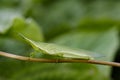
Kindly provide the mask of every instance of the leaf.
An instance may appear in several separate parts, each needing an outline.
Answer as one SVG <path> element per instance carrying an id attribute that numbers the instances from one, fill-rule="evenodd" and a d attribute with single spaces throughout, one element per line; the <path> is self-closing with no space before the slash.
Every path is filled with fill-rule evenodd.
<path id="1" fill-rule="evenodd" d="M 115 27 L 119 27 L 120 25 L 118 20 L 115 20 L 107 18 L 96 19 L 92 18 L 93 19 L 89 18 L 86 18 L 81 21 L 80 22 L 77 28 L 77 29 L 82 30 L 96 31 L 102 31 L 110 29 L 114 26 Z"/>
<path id="2" fill-rule="evenodd" d="M 31 0 L 31 1 L 29 8 L 25 10 L 25 16 L 34 18 L 41 26 L 42 24 L 42 27 L 44 31 L 43 31 L 48 41 L 49 38 L 49 40 L 58 35 L 60 35 L 70 31 L 75 25 L 76 27 L 76 22 L 77 24 L 79 20 L 84 14 L 84 12 L 80 11 L 85 9 L 82 9 L 83 5 L 76 0 L 64 1 L 58 1 L 52 0 L 54 1 L 44 0 L 46 1 L 36 0 L 38 1 Z M 30 0 L 29 0 L 29 2 L 23 5 L 26 9 L 26 4 L 27 6 L 30 1 Z M 26 2 L 25 0 L 24 4 Z M 50 5 L 45 5 L 48 4 Z"/>
<path id="3" fill-rule="evenodd" d="M 85 59 L 89 59 L 87 60 L 92 59 L 94 58 L 89 54 L 92 54 L 92 52 L 87 51 L 83 50 L 75 49 L 67 47 L 54 44 L 50 43 L 38 42 L 36 42 L 27 38 L 23 36 L 22 36 L 34 49 L 42 54 L 47 55 L 56 56 L 66 58 L 70 58 Z M 33 55 L 38 54 L 36 53 L 31 54 Z M 36 56 L 32 56 L 34 57 Z"/>
<path id="4" fill-rule="evenodd" d="M 82 32 L 82 30 L 77 32 L 73 32 L 66 34 L 54 39 L 52 42 L 59 44 L 64 45 L 75 48 L 79 48 L 88 50 L 93 52 L 100 53 L 106 56 L 104 57 L 96 58 L 96 59 L 108 61 L 113 61 L 114 56 L 116 51 L 117 50 L 119 41 L 118 40 L 118 30 L 117 32 L 116 28 L 111 28 L 111 29 L 100 31 L 96 30 L 98 31 L 94 30 L 95 31 L 91 30 L 92 31 L 88 30 L 83 30 Z M 102 71 L 99 73 L 105 75 L 102 77 L 109 77 L 110 73 L 110 67 L 102 66 L 96 66 L 96 69 L 97 67 L 99 71 Z M 104 70 L 104 74 L 103 72 Z"/>
<path id="5" fill-rule="evenodd" d="M 0 37 L 0 51 L 10 52 L 10 53 L 22 55 L 26 55 L 25 52 L 27 52 L 26 49 L 29 51 L 29 46 L 26 45 L 26 44 L 16 40 L 12 38 L 4 37 Z"/>
<path id="6" fill-rule="evenodd" d="M 11 28 L 12 24 L 13 21 L 15 17 L 22 16 L 18 13 L 20 12 L 13 9 L 1 9 L 0 12 L 0 34 L 4 34 Z"/>
<path id="7" fill-rule="evenodd" d="M 9 1 L 5 0 L 0 0 L 0 7 L 9 8 L 14 8 L 18 7 L 21 1 L 17 0 L 13 0 Z"/>
<path id="8" fill-rule="evenodd" d="M 28 56 L 30 54 L 28 54 L 31 50 L 31 48 L 29 46 L 22 42 L 16 40 L 12 38 L 5 37 L 1 37 L 0 35 L 0 51 L 3 51 L 15 54 L 24 56 Z M 4 77 L 5 79 L 6 80 L 12 76 L 10 75 L 16 74 L 16 71 L 20 70 L 24 68 L 26 67 L 24 66 L 28 65 L 24 62 L 17 60 L 4 57 L 0 56 L 0 76 Z"/>
<path id="9" fill-rule="evenodd" d="M 76 25 L 80 25 L 83 27 L 81 28 L 80 26 L 80 29 L 84 28 L 84 29 L 88 28 L 89 29 L 93 29 L 93 30 L 98 28 L 102 29 L 107 28 L 113 26 L 118 26 L 119 22 L 120 15 L 119 17 L 120 12 L 119 9 L 120 3 L 116 1 L 110 0 L 112 1 L 105 1 L 101 0 L 95 1 L 89 1 L 88 3 L 88 0 L 76 0 L 64 1 L 62 0 L 58 1 L 52 0 L 54 1 L 44 0 L 46 1 L 37 0 L 27 0 L 30 2 L 26 2 L 22 2 L 27 4 L 22 5 L 26 7 L 26 5 L 30 5 L 28 9 L 25 10 L 25 16 L 29 17 L 33 17 L 36 21 L 42 25 L 46 38 L 50 40 L 51 39 L 57 36 L 56 33 L 60 35 L 63 34 L 62 32 L 67 32 L 71 30 L 72 30 L 78 26 Z M 84 20 L 85 18 L 90 19 L 87 21 L 85 20 L 86 23 L 84 24 Z M 65 25 L 69 26 L 67 27 L 60 26 L 65 24 Z M 88 24 L 91 22 L 93 24 Z M 82 22 L 83 24 L 81 24 Z"/>
<path id="10" fill-rule="evenodd" d="M 77 32 L 73 32 L 66 34 L 52 40 L 54 41 L 51 42 L 56 42 L 54 43 L 65 45 L 71 47 L 69 46 L 76 48 L 80 48 L 85 49 L 96 52 L 106 55 L 106 57 L 110 57 L 109 58 L 105 58 L 104 56 L 104 58 L 109 61 L 113 60 L 113 58 L 107 55 L 111 55 L 110 54 L 112 55 L 116 50 L 118 46 L 118 33 L 116 29 L 117 28 L 112 27 L 114 28 L 106 30 L 100 31 L 87 31 L 83 30 L 82 32 L 82 30 Z"/>
<path id="11" fill-rule="evenodd" d="M 10 35 L 14 37 L 14 38 L 18 38 L 19 40 L 19 36 L 18 33 L 20 33 L 33 40 L 38 41 L 43 41 L 44 39 L 41 28 L 39 26 L 34 20 L 30 18 L 26 19 L 22 17 L 17 17 L 15 18 L 10 31 Z"/>
<path id="12" fill-rule="evenodd" d="M 58 63 L 60 64 L 42 63 L 38 63 L 38 64 L 30 66 L 27 68 L 19 72 L 13 76 L 12 76 L 11 80 L 21 80 L 22 77 L 22 80 L 72 80 L 70 79 L 75 80 L 89 80 L 87 79 L 92 80 L 107 80 L 106 78 L 102 77 L 102 75 L 101 74 L 97 74 L 95 73 L 99 73 L 97 69 L 92 65 L 84 64 L 78 64 L 78 66 L 74 66 L 75 65 L 77 64 L 66 64 L 64 63 L 65 64 Z M 74 65 L 72 66 L 70 65 Z M 33 77 L 30 77 L 31 76 Z"/>
<path id="13" fill-rule="evenodd" d="M 0 34 L 7 34 L 8 32 L 8 36 L 12 36 L 11 35 L 15 38 L 18 38 L 17 33 L 19 33 L 19 32 L 25 35 L 31 39 L 38 41 L 42 41 L 44 40 L 43 36 L 42 31 L 40 28 L 40 27 L 33 19 L 29 18 L 25 19 L 21 14 L 19 8 L 18 10 L 12 9 L 4 8 L 0 10 L 0 22 L 1 20 L 0 25 Z"/>
<path id="14" fill-rule="evenodd" d="M 6 10 L 4 11 L 5 13 L 0 13 L 1 14 L 2 14 L 1 21 L 0 25 L 4 25 L 2 26 L 0 26 L 0 28 L 2 32 L 0 32 L 0 51 L 3 51 L 11 53 L 25 56 L 29 56 L 28 54 L 31 50 L 30 46 L 29 46 L 25 43 L 22 42 L 21 38 L 18 38 L 18 33 L 20 32 L 30 38 L 37 41 L 43 41 L 43 36 L 40 28 L 36 22 L 32 19 L 28 18 L 29 19 L 26 19 L 22 16 L 16 16 L 15 13 L 16 15 L 15 11 L 14 11 L 10 9 L 10 12 Z M 26 67 L 27 64 L 24 62 L 19 61 L 7 58 L 1 57 L 0 55 L 0 76 L 2 76 L 4 78 L 9 79 L 11 76 L 12 75 L 16 73 L 16 71 L 18 71 Z M 3 21 L 5 22 L 2 22 Z"/>

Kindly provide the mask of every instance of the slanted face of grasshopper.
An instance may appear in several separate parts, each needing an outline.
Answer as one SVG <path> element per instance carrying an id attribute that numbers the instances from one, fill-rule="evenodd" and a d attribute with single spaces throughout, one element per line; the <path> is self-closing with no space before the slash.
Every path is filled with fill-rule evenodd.
<path id="1" fill-rule="evenodd" d="M 73 49 L 72 49 L 68 47 L 58 45 L 49 43 L 40 42 L 36 42 L 29 39 L 23 36 L 23 37 L 36 51 L 41 53 L 43 55 L 48 55 L 52 56 L 56 57 L 54 56 L 64 58 L 77 59 L 79 59 L 90 60 L 94 58 L 90 55 L 92 53 L 90 52 L 85 50 Z"/>

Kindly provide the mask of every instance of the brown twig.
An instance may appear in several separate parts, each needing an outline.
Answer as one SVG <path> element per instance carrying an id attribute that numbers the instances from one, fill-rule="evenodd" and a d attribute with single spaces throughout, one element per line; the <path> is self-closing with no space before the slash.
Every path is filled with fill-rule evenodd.
<path id="1" fill-rule="evenodd" d="M 120 63 L 113 62 L 103 61 L 91 60 L 87 60 L 73 59 L 49 59 L 37 58 L 33 58 L 21 56 L 17 55 L 4 52 L 1 52 L 0 50 L 0 55 L 2 56 L 11 58 L 19 60 L 27 61 L 36 62 L 49 63 L 88 63 L 95 64 L 106 65 L 113 66 L 120 67 Z"/>

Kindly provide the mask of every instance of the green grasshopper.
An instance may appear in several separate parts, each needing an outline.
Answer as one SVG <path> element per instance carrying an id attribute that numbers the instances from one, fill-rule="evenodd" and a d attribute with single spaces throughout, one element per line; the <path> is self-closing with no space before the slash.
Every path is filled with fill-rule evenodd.
<path id="1" fill-rule="evenodd" d="M 74 59 L 78 59 L 89 60 L 94 59 L 91 55 L 92 52 L 84 50 L 78 49 L 74 49 L 67 47 L 55 44 L 50 43 L 38 42 L 31 40 L 22 35 L 22 36 L 33 48 L 33 49 L 43 55 L 51 56 L 56 57 L 65 58 Z M 33 54 L 37 54 L 39 53 L 35 53 Z"/>

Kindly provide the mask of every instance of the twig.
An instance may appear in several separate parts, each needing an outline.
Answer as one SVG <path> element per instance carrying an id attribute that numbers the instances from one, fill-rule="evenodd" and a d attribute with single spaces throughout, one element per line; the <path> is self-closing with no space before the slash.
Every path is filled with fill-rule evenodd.
<path id="1" fill-rule="evenodd" d="M 120 67 L 120 63 L 113 62 L 103 61 L 91 60 L 87 60 L 73 59 L 49 59 L 37 58 L 33 58 L 21 56 L 17 55 L 4 52 L 1 52 L 0 50 L 0 55 L 2 56 L 11 58 L 19 60 L 27 61 L 36 62 L 49 63 L 88 63 L 95 64 L 106 65 L 113 66 Z"/>

